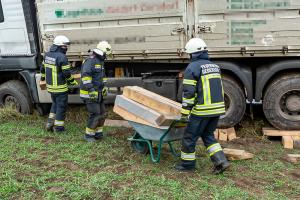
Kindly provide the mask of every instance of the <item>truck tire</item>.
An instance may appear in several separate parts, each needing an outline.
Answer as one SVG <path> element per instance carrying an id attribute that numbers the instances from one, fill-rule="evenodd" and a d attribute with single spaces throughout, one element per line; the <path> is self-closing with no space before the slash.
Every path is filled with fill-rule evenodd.
<path id="1" fill-rule="evenodd" d="M 279 129 L 288 130 L 300 130 L 300 74 L 287 74 L 274 80 L 267 88 L 264 95 L 263 102 L 263 110 L 266 117 L 269 122 L 275 127 Z"/>
<path id="2" fill-rule="evenodd" d="M 218 124 L 218 128 L 229 128 L 234 126 L 239 123 L 242 119 L 245 113 L 246 107 L 246 98 L 241 85 L 231 77 L 229 76 L 223 76 L 222 79 L 224 89 L 225 97 L 226 113 L 220 117 L 219 123 Z"/>
<path id="3" fill-rule="evenodd" d="M 45 103 L 43 104 L 36 104 L 36 109 L 38 113 L 40 116 L 44 116 L 49 114 L 51 109 L 51 104 Z"/>
<path id="4" fill-rule="evenodd" d="M 27 88 L 25 84 L 22 82 L 18 80 L 12 80 L 4 83 L 0 85 L 0 104 L 1 106 L 12 105 L 18 111 L 23 114 L 28 114 L 32 113 L 33 109 L 33 107 L 29 93 Z"/>

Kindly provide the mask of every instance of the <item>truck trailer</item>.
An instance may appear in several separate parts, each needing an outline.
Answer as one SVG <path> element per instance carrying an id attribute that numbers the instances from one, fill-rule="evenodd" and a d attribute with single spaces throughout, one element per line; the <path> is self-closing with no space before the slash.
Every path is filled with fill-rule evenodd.
<path id="1" fill-rule="evenodd" d="M 43 55 L 49 49 L 55 36 L 64 35 L 70 39 L 71 45 L 67 54 L 74 73 L 79 71 L 83 60 L 88 56 L 89 49 L 93 49 L 100 40 L 107 40 L 113 47 L 113 56 L 107 61 L 106 70 L 110 92 L 106 100 L 111 103 L 117 94 L 122 92 L 122 87 L 130 85 L 138 85 L 174 100 L 181 101 L 183 72 L 189 61 L 188 57 L 183 51 L 186 42 L 192 37 L 200 37 L 207 43 L 210 57 L 215 62 L 221 67 L 225 96 L 226 114 L 221 116 L 219 127 L 231 127 L 240 122 L 245 113 L 247 104 L 251 107 L 256 104 L 261 104 L 266 118 L 274 127 L 281 129 L 300 129 L 300 1 L 294 0 L 153 0 L 113 0 L 109 1 L 99 0 L 0 0 L 0 105 L 13 104 L 21 113 L 31 113 L 35 107 L 41 114 L 45 114 L 51 99 L 46 90 L 42 90 L 39 85 L 40 77 L 39 69 Z M 69 96 L 69 104 L 82 104 L 78 94 L 78 89 L 73 89 Z"/>

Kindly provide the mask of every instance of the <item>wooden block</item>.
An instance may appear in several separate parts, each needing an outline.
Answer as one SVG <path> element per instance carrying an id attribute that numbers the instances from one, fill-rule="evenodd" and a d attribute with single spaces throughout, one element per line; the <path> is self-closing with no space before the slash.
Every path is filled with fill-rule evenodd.
<path id="1" fill-rule="evenodd" d="M 41 81 L 39 82 L 41 90 L 46 90 L 46 81 Z M 74 79 L 79 83 L 80 83 L 81 74 L 73 74 Z"/>
<path id="2" fill-rule="evenodd" d="M 300 163 L 300 154 L 287 154 L 287 160 L 292 163 L 296 164 Z"/>
<path id="3" fill-rule="evenodd" d="M 120 95 L 119 95 L 116 97 L 115 104 L 116 105 L 129 112 L 134 115 L 139 116 L 139 118 L 140 118 L 150 123 L 151 124 L 158 126 L 164 124 L 167 120 L 164 116 L 156 111 L 144 106 L 143 105 L 131 100 L 124 96 Z"/>
<path id="4" fill-rule="evenodd" d="M 263 128 L 263 134 L 266 136 L 300 136 L 300 131 L 288 130 L 280 130 L 269 128 Z"/>
<path id="5" fill-rule="evenodd" d="M 219 129 L 219 140 L 222 141 L 227 141 L 228 138 L 227 129 Z"/>
<path id="6" fill-rule="evenodd" d="M 217 139 L 218 141 L 219 137 L 219 130 L 217 128 L 214 133 L 215 139 Z"/>
<path id="7" fill-rule="evenodd" d="M 233 160 L 243 160 L 250 159 L 254 157 L 254 154 L 247 152 L 244 150 L 234 149 L 224 148 L 223 150 L 227 158 L 232 161 Z"/>
<path id="8" fill-rule="evenodd" d="M 294 143 L 293 144 L 293 148 L 296 149 L 300 149 L 300 136 L 292 136 L 293 141 Z"/>
<path id="9" fill-rule="evenodd" d="M 230 141 L 237 138 L 236 135 L 236 133 L 234 127 L 227 129 L 228 139 Z"/>
<path id="10" fill-rule="evenodd" d="M 123 93 L 124 96 L 137 102 L 156 111 L 165 115 L 172 116 L 176 116 L 177 119 L 179 119 L 181 115 L 181 104 L 178 103 L 169 99 L 149 91 L 137 86 L 128 86 L 124 88 Z"/>
<path id="11" fill-rule="evenodd" d="M 282 138 L 282 142 L 285 149 L 293 149 L 293 140 L 292 136 L 283 136 Z"/>

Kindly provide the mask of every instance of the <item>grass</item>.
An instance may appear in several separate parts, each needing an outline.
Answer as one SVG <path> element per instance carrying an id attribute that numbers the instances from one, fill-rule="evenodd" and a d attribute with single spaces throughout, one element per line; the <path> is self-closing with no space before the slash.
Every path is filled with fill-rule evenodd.
<path id="1" fill-rule="evenodd" d="M 67 133 L 63 135 L 45 132 L 43 126 L 46 119 L 37 115 L 25 116 L 19 115 L 7 110 L 0 110 L 0 199 L 190 199 L 300 199 L 300 166 L 288 163 L 282 158 L 289 152 L 300 153 L 300 150 L 284 150 L 278 141 L 262 140 L 259 133 L 251 126 L 246 132 L 244 127 L 240 127 L 242 138 L 234 142 L 222 144 L 227 147 L 242 148 L 256 154 L 255 158 L 247 161 L 234 161 L 230 170 L 222 175 L 214 176 L 210 174 L 212 166 L 201 144 L 197 148 L 197 154 L 202 156 L 197 161 L 197 171 L 193 173 L 178 173 L 172 168 L 178 160 L 164 150 L 160 164 L 153 164 L 147 156 L 141 155 L 133 151 L 127 139 L 133 131 L 128 129 L 105 128 L 106 137 L 103 141 L 93 144 L 88 144 L 82 140 L 86 114 L 81 114 L 84 109 L 79 109 L 68 113 L 67 126 Z"/>

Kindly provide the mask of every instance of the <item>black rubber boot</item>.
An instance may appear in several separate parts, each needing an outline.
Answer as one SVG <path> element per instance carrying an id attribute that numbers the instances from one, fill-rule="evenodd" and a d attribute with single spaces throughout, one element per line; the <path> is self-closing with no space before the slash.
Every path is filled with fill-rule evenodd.
<path id="1" fill-rule="evenodd" d="M 196 168 L 195 167 L 196 161 L 182 161 L 176 165 L 175 168 L 178 171 L 183 171 L 187 172 L 190 171 L 195 171 Z"/>
<path id="2" fill-rule="evenodd" d="M 61 133 L 65 132 L 65 128 L 62 126 L 54 126 L 54 132 L 57 133 Z"/>
<path id="3" fill-rule="evenodd" d="M 220 151 L 216 153 L 212 156 L 211 157 L 211 161 L 213 162 L 214 166 L 213 172 L 212 173 L 216 175 L 219 174 L 223 173 L 228 167 L 229 169 L 230 164 L 227 159 L 223 151 Z"/>
<path id="4" fill-rule="evenodd" d="M 96 140 L 94 136 L 94 135 L 85 134 L 84 139 L 85 141 L 90 142 L 96 142 Z"/>
<path id="5" fill-rule="evenodd" d="M 97 140 L 99 140 L 103 139 L 103 133 L 102 132 L 98 132 L 94 134 L 96 135 L 93 137 Z"/>
<path id="6" fill-rule="evenodd" d="M 53 133 L 54 129 L 54 119 L 48 119 L 48 120 L 45 127 L 46 129 L 46 131 L 52 131 Z"/>

